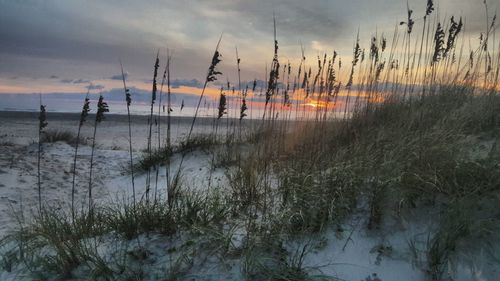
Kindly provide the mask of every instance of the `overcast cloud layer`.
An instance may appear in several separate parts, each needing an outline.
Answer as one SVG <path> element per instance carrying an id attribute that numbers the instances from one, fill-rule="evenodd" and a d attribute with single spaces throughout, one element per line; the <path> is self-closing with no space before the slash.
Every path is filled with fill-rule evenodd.
<path id="1" fill-rule="evenodd" d="M 119 72 L 119 58 L 123 61 L 130 80 L 150 79 L 155 52 L 159 48 L 164 54 L 167 47 L 174 51 L 173 76 L 184 80 L 197 79 L 202 80 L 219 36 L 224 32 L 221 50 L 227 75 L 234 81 L 235 47 L 237 45 L 242 61 L 243 79 L 261 78 L 266 63 L 272 59 L 273 41 L 273 10 L 276 15 L 281 60 L 300 58 L 300 43 L 304 45 L 308 56 L 335 49 L 343 56 L 349 56 L 358 27 L 363 40 L 368 41 L 370 33 L 381 32 L 391 35 L 395 25 L 406 18 L 406 0 L 273 0 L 219 0 L 215 1 L 199 0 L 152 0 L 148 1 L 112 0 L 0 0 L 0 78 L 3 83 L 17 79 L 33 79 L 33 83 L 40 83 L 45 78 L 63 83 L 102 79 L 116 79 Z M 466 17 L 468 32 L 479 35 L 485 24 L 483 0 L 443 0 L 436 4 L 441 18 L 453 15 Z M 410 6 L 415 12 L 415 19 L 421 18 L 425 8 L 426 0 L 410 0 Z M 490 11 L 500 8 L 498 1 L 489 0 Z"/>

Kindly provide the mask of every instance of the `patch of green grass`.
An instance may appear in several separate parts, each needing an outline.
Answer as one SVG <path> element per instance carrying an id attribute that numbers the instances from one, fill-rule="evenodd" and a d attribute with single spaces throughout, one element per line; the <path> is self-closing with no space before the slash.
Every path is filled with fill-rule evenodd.
<path id="1" fill-rule="evenodd" d="M 352 171 L 349 166 L 339 165 L 332 167 L 325 171 L 313 170 L 308 171 L 300 170 L 290 170 L 283 174 L 280 189 L 280 193 L 282 197 L 282 207 L 286 217 L 285 221 L 289 222 L 288 229 L 292 232 L 318 232 L 328 225 L 334 223 L 339 222 L 349 214 L 353 210 L 358 195 L 358 191 L 362 183 L 358 177 Z"/>
<path id="2" fill-rule="evenodd" d="M 175 149 L 176 152 L 185 154 L 186 153 L 192 152 L 196 150 L 206 151 L 212 147 L 213 146 L 219 143 L 215 138 L 213 135 L 203 135 L 199 134 L 201 135 L 196 135 L 192 136 L 188 139 L 181 140 L 179 144 Z"/>
<path id="3" fill-rule="evenodd" d="M 231 192 L 231 205 L 235 212 L 239 212 L 240 210 L 244 210 L 253 205 L 257 207 L 261 207 L 261 203 L 264 196 L 264 176 L 263 166 L 260 165 L 259 158 L 254 155 L 249 155 L 249 156 L 241 160 L 237 167 L 232 167 L 227 169 L 226 174 Z"/>
<path id="4" fill-rule="evenodd" d="M 247 280 L 261 280 L 284 281 L 290 281 L 336 280 L 338 279 L 321 274 L 318 268 L 309 267 L 304 264 L 306 256 L 310 253 L 314 245 L 309 243 L 294 245 L 287 247 L 279 237 L 274 237 L 270 239 L 269 235 L 258 238 L 251 243 L 252 247 L 248 249 L 244 252 L 243 270 Z"/>
<path id="5" fill-rule="evenodd" d="M 221 192 L 214 189 L 208 194 L 185 191 L 179 192 L 171 203 L 164 202 L 146 203 L 142 200 L 135 205 L 128 203 L 121 203 L 105 208 L 95 208 L 91 214 L 81 213 L 77 214 L 75 222 L 71 221 L 71 214 L 66 213 L 61 209 L 44 210 L 41 214 L 35 214 L 32 222 L 21 224 L 19 230 L 1 242 L 2 258 L 0 263 L 5 270 L 10 270 L 19 263 L 25 264 L 29 274 L 38 280 L 45 280 L 56 276 L 62 279 L 71 278 L 76 270 L 85 272 L 94 280 L 115 280 L 131 276 L 137 273 L 133 268 L 128 269 L 125 251 L 128 247 L 115 249 L 118 260 L 111 260 L 98 250 L 104 246 L 109 247 L 109 240 L 115 240 L 118 245 L 137 239 L 143 234 L 159 234 L 169 238 L 181 231 L 192 231 L 196 229 L 207 229 L 220 227 L 228 214 L 227 201 Z M 218 244 L 223 242 L 216 239 L 209 239 L 213 243 Z"/>
<path id="6" fill-rule="evenodd" d="M 73 275 L 73 270 L 82 265 L 90 263 L 98 259 L 93 243 L 95 237 L 104 234 L 106 229 L 101 222 L 101 215 L 83 215 L 73 222 L 68 221 L 71 215 L 57 210 L 44 210 L 34 217 L 34 221 L 9 238 L 9 242 L 15 244 L 15 252 L 11 251 L 11 256 L 15 253 L 17 260 L 22 261 L 33 276 L 40 280 L 45 280 L 54 276 L 58 276 L 61 278 L 69 278 Z"/>
<path id="7" fill-rule="evenodd" d="M 134 170 L 140 172 L 144 172 L 153 167 L 160 165 L 164 165 L 173 154 L 172 150 L 166 147 L 163 147 L 159 149 L 156 148 L 151 151 L 151 153 L 147 152 L 143 152 L 138 160 L 134 164 Z"/>
<path id="8" fill-rule="evenodd" d="M 74 145 L 79 141 L 80 144 L 86 145 L 87 141 L 83 138 L 80 137 L 80 139 L 81 140 L 77 140 L 76 136 L 73 132 L 69 131 L 59 130 L 48 130 L 43 132 L 41 142 L 44 143 L 53 143 L 61 141 L 71 145 Z"/>

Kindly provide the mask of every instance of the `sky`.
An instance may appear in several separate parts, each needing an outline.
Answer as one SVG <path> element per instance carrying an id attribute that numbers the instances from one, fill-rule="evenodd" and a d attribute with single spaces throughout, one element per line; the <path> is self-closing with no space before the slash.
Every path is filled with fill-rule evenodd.
<path id="1" fill-rule="evenodd" d="M 65 93 L 83 93 L 92 82 L 95 91 L 107 91 L 121 87 L 119 59 L 123 62 L 129 85 L 145 91 L 150 90 L 155 54 L 159 49 L 161 58 L 160 69 L 164 65 L 167 48 L 173 52 L 171 76 L 177 80 L 177 86 L 183 86 L 185 92 L 194 91 L 204 79 L 216 44 L 222 33 L 220 50 L 224 59 L 219 69 L 224 73 L 222 80 L 237 81 L 235 48 L 237 47 L 241 61 L 242 80 L 264 79 L 265 66 L 273 59 L 273 13 L 275 14 L 281 61 L 297 61 L 301 56 L 301 44 L 309 58 L 335 50 L 348 61 L 358 29 L 362 42 L 369 43 L 370 35 L 376 32 L 391 35 L 396 25 L 406 18 L 407 0 L 316 0 L 150 0 L 146 1 L 130 0 L 0 0 L 0 94 Z M 452 15 L 465 17 L 467 25 L 466 32 L 478 37 L 485 27 L 485 9 L 482 0 L 436 0 L 436 16 L 447 18 Z M 408 4 L 414 13 L 417 24 L 421 21 L 427 0 L 409 0 Z M 488 0 L 490 15 L 500 6 L 500 1 Z"/>

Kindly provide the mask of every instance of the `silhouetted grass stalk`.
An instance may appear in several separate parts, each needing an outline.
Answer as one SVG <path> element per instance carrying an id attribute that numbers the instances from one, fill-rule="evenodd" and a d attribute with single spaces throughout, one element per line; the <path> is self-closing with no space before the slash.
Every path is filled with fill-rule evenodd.
<path id="1" fill-rule="evenodd" d="M 72 217 L 73 223 L 75 220 L 75 195 L 76 189 L 75 190 L 76 169 L 76 165 L 77 161 L 78 151 L 80 140 L 81 129 L 87 117 L 90 110 L 90 106 L 89 95 L 91 86 L 89 88 L 86 95 L 80 116 L 77 135 L 76 139 L 74 159 L 73 159 L 72 180 L 71 201 L 71 207 Z"/>
<path id="2" fill-rule="evenodd" d="M 167 64 L 166 68 L 167 74 L 167 150 L 170 151 L 172 150 L 171 137 L 171 114 L 172 110 L 171 105 L 171 96 L 170 73 L 170 65 L 172 57 L 172 55 L 168 49 L 167 52 Z M 170 163 L 171 165 L 170 157 L 167 158 L 166 169 L 166 183 L 167 191 L 170 190 Z"/>
<path id="3" fill-rule="evenodd" d="M 93 213 L 93 207 L 92 190 L 93 168 L 93 161 L 96 141 L 96 137 L 97 127 L 99 123 L 103 121 L 105 112 L 109 112 L 109 110 L 108 106 L 106 102 L 104 102 L 104 98 L 100 94 L 97 106 L 97 111 L 95 119 L 93 137 L 91 149 L 90 167 L 89 178 L 89 186 L 88 190 L 89 202 L 88 210 L 89 208 L 89 215 L 92 219 Z"/>
<path id="4" fill-rule="evenodd" d="M 154 105 L 156 100 L 157 90 L 157 79 L 159 64 L 159 50 L 156 56 L 154 67 L 151 101 L 150 110 L 150 115 L 148 120 L 149 130 L 147 142 L 147 152 L 150 159 L 152 158 L 152 133 L 153 119 Z M 149 199 L 151 180 L 151 170 L 149 166 L 148 168 L 146 179 L 146 190 L 145 192 L 146 202 L 149 203 Z"/>
<path id="5" fill-rule="evenodd" d="M 127 112 L 128 132 L 129 144 L 130 166 L 131 180 L 133 196 L 133 204 L 135 209 L 135 207 L 137 202 L 136 198 L 135 183 L 133 157 L 132 138 L 131 123 L 130 106 L 132 101 L 131 96 L 130 89 L 127 88 L 126 83 L 126 77 L 123 68 L 122 62 L 120 60 L 120 64 L 123 84 L 126 104 L 127 106 Z"/>
<path id="6" fill-rule="evenodd" d="M 221 59 L 221 55 L 218 50 L 220 43 L 222 39 L 222 35 L 221 35 L 215 49 L 210 66 L 209 66 L 206 78 L 197 105 L 190 127 L 189 131 L 187 135 L 186 140 L 188 142 L 190 141 L 191 137 L 198 114 L 199 109 L 207 86 L 209 82 L 217 81 L 217 76 L 223 74 L 215 68 L 220 63 Z M 180 178 L 180 175 L 185 156 L 183 152 L 176 174 L 173 179 L 174 182 L 178 182 Z M 172 202 L 174 195 L 175 197 L 176 190 L 168 190 L 168 201 Z M 178 185 L 172 185 L 172 187 L 176 187 Z"/>
<path id="7" fill-rule="evenodd" d="M 39 122 L 38 131 L 38 146 L 37 167 L 38 191 L 38 204 L 40 214 L 42 211 L 41 178 L 40 166 L 41 164 L 42 144 L 41 137 L 42 139 L 43 130 L 48 124 L 46 120 L 46 106 L 42 104 L 42 98 L 41 93 L 39 94 L 40 102 Z"/>

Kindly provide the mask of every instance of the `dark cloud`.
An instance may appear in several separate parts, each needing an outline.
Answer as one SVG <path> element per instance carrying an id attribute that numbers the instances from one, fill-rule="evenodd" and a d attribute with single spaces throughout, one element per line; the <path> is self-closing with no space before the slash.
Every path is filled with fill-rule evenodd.
<path id="1" fill-rule="evenodd" d="M 204 83 L 197 79 L 172 79 L 170 83 L 171 88 L 178 88 L 182 86 L 190 87 L 201 88 L 204 86 Z M 153 84 L 151 83 L 154 81 L 151 79 L 148 79 L 144 80 L 144 82 Z M 212 83 L 213 85 L 217 85 L 218 83 L 218 81 Z M 160 83 L 160 81 L 157 82 Z"/>
<path id="2" fill-rule="evenodd" d="M 122 75 L 121 73 L 119 74 L 114 75 L 109 78 L 111 80 L 123 80 L 123 76 L 124 76 L 126 81 L 129 74 L 126 72 Z"/>
<path id="3" fill-rule="evenodd" d="M 87 84 L 91 82 L 90 80 L 82 79 L 79 79 L 75 80 L 71 83 L 76 84 Z"/>
<path id="4" fill-rule="evenodd" d="M 60 81 L 61 83 L 70 84 L 87 84 L 91 83 L 91 81 L 86 79 L 61 79 Z"/>
<path id="5" fill-rule="evenodd" d="M 81 101 L 86 97 L 85 93 L 47 93 L 43 95 L 43 100 L 46 105 L 48 111 L 78 112 L 81 111 Z M 39 104 L 39 93 L 18 95 L 14 93 L 12 94 L 2 94 L 2 99 L 0 99 L 0 110 L 21 110 L 36 111 Z M 91 110 L 95 111 L 95 104 L 101 93 L 107 102 L 109 102 L 110 111 L 113 113 L 127 113 L 125 112 L 119 112 L 119 107 L 114 106 L 117 104 L 125 104 L 123 90 L 118 88 L 100 93 L 90 93 L 91 105 Z M 200 96 L 173 92 L 171 98 L 172 106 L 176 111 L 183 101 L 186 107 L 195 107 Z M 132 96 L 132 103 L 131 107 L 133 110 L 138 108 L 142 105 L 149 104 L 152 93 L 131 87 L 130 92 Z M 206 98 L 211 102 L 216 101 Z"/>
<path id="6" fill-rule="evenodd" d="M 98 85 L 100 84 L 94 85 L 92 84 L 85 87 L 89 90 L 101 90 L 105 88 L 103 85 Z"/>
<path id="7" fill-rule="evenodd" d="M 285 0 L 269 1 L 260 0 L 258 4 L 252 1 L 239 0 L 237 1 L 223 1 L 211 2 L 211 6 L 216 10 L 227 10 L 229 6 L 235 17 L 240 19 L 247 25 L 244 25 L 247 32 L 252 33 L 256 31 L 271 35 L 273 31 L 273 10 L 275 13 L 279 39 L 289 44 L 297 44 L 299 40 L 306 42 L 319 39 L 330 40 L 344 33 L 344 29 L 349 23 L 344 12 L 349 5 L 339 5 L 338 1 L 301 1 L 295 0 L 289 1 Z M 245 33 L 238 32 L 241 25 L 233 25 L 229 24 L 227 28 L 238 37 L 246 37 Z M 228 22 L 233 18 L 227 18 Z"/>
<path id="8" fill-rule="evenodd" d="M 176 80 L 171 81 L 171 87 L 174 88 L 178 88 L 182 86 L 194 87 L 198 88 L 202 88 L 204 83 L 196 79 L 186 80 L 178 79 L 174 79 Z"/>
<path id="9" fill-rule="evenodd" d="M 181 93 L 177 93 L 174 88 L 171 94 L 171 102 L 175 104 L 180 103 L 183 99 L 186 106 L 195 106 L 199 98 L 199 95 Z M 132 104 L 139 103 L 150 103 L 151 99 L 151 92 L 142 90 L 131 86 L 130 91 L 132 100 Z M 124 101 L 124 96 L 123 89 L 119 88 L 115 88 L 108 91 L 105 91 L 102 93 L 107 100 L 118 101 Z"/>
<path id="10" fill-rule="evenodd" d="M 106 13 L 111 16 L 113 10 L 102 5 L 102 17 L 92 12 L 98 3 L 92 4 L 85 1 L 61 2 L 49 0 L 45 1 L 8 1 L 0 0 L 0 60 L 5 63 L 0 64 L 0 73 L 5 72 L 16 71 L 24 76 L 33 76 L 36 69 L 37 74 L 52 68 L 57 76 L 68 74 L 68 69 L 71 70 L 71 75 L 81 75 L 83 71 L 91 71 L 98 76 L 104 75 L 96 71 L 100 66 L 113 64 L 119 69 L 118 57 L 126 58 L 135 65 L 145 60 L 146 56 L 150 55 L 144 44 L 151 46 L 153 37 L 147 31 L 137 32 L 131 32 L 122 28 L 121 20 L 111 23 L 107 21 Z M 92 18 L 91 14 L 95 14 L 98 18 Z M 43 62 L 43 70 L 38 69 Z"/>
<path id="11" fill-rule="evenodd" d="M 359 27 L 363 42 L 369 44 L 369 35 L 376 32 L 391 34 L 395 24 L 406 17 L 406 1 L 396 0 L 354 0 L 350 1 L 332 0 L 254 0 L 183 1 L 165 0 L 137 1 L 133 0 L 110 0 L 106 1 L 88 0 L 61 1 L 53 0 L 0 0 L 0 76 L 46 77 L 48 70 L 56 76 L 112 77 L 109 79 L 121 79 L 121 75 L 112 75 L 119 71 L 119 58 L 123 60 L 125 69 L 133 73 L 137 79 L 144 79 L 152 76 L 152 68 L 156 51 L 168 47 L 174 51 L 172 70 L 177 77 L 203 79 L 218 37 L 224 32 L 221 48 L 224 58 L 221 66 L 231 70 L 223 72 L 228 76 L 234 75 L 234 46 L 238 45 L 243 65 L 242 75 L 247 79 L 253 78 L 272 59 L 273 11 L 276 15 L 280 56 L 286 59 L 299 56 L 302 41 L 310 58 L 321 51 L 339 50 L 341 55 L 350 55 L 352 43 Z M 443 0 L 438 4 L 442 14 L 464 16 L 467 23 L 466 32 L 477 33 L 484 29 L 484 8 L 480 1 L 462 0 Z M 418 21 L 425 8 L 425 1 L 414 0 L 409 2 Z M 498 2 L 489 1 L 489 10 L 493 11 L 500 6 Z"/>

